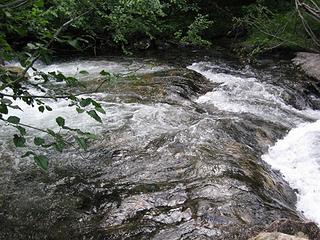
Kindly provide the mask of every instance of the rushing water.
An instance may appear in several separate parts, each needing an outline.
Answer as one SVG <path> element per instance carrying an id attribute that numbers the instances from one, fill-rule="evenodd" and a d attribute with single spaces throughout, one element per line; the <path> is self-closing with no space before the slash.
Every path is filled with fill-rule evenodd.
<path id="1" fill-rule="evenodd" d="M 46 174 L 37 169 L 30 158 L 20 159 L 21 152 L 14 149 L 9 137 L 15 130 L 0 125 L 1 140 L 0 167 L 0 239 L 244 239 L 279 218 L 297 219 L 305 217 L 320 223 L 320 189 L 317 181 L 320 177 L 320 152 L 317 147 L 320 137 L 320 111 L 310 109 L 317 107 L 317 101 L 311 92 L 301 90 L 308 87 L 292 70 L 290 64 L 284 63 L 274 67 L 274 63 L 258 69 L 250 66 L 242 66 L 234 61 L 211 58 L 193 60 L 189 58 L 183 60 L 191 71 L 172 61 L 148 59 L 103 58 L 56 63 L 48 66 L 37 64 L 38 68 L 47 72 L 58 70 L 68 75 L 77 75 L 90 86 L 102 69 L 117 74 L 136 73 L 138 78 L 120 80 L 112 85 L 106 86 L 97 93 L 90 95 L 102 103 L 107 113 L 100 124 L 68 107 L 68 101 L 47 102 L 55 111 L 40 113 L 30 107 L 25 106 L 23 111 L 10 112 L 22 118 L 25 123 L 48 128 L 58 129 L 55 123 L 55 116 L 65 116 L 67 125 L 95 132 L 101 139 L 93 144 L 89 150 L 80 154 L 77 150 L 69 149 L 62 154 L 50 151 L 46 152 L 50 158 L 50 170 Z M 85 76 L 78 74 L 83 68 L 90 73 Z"/>
<path id="2" fill-rule="evenodd" d="M 217 66 L 210 64 L 212 63 L 195 63 L 188 68 L 198 71 L 213 81 L 223 83 L 219 88 L 200 97 L 197 102 L 208 104 L 212 104 L 222 110 L 241 113 L 250 113 L 261 118 L 294 128 L 284 138 L 280 140 L 261 158 L 268 163 L 275 169 L 280 170 L 286 180 L 289 182 L 290 186 L 298 191 L 298 199 L 297 208 L 306 216 L 310 219 L 320 224 L 320 186 L 319 182 L 320 172 L 320 152 L 318 148 L 320 141 L 320 120 L 313 122 L 306 121 L 305 117 L 316 120 L 320 118 L 320 111 L 311 110 L 309 107 L 303 110 L 299 110 L 287 104 L 281 96 L 285 90 L 270 84 L 264 83 L 253 77 L 240 77 L 228 74 L 222 73 L 216 70 Z"/>
<path id="3" fill-rule="evenodd" d="M 308 218 L 320 224 L 320 186 L 319 182 L 320 170 L 320 153 L 319 149 L 320 133 L 320 120 L 313 123 L 307 123 L 299 125 L 298 127 L 290 131 L 288 135 L 283 139 L 278 141 L 274 146 L 270 148 L 267 154 L 262 156 L 262 159 L 268 163 L 274 168 L 280 170 L 284 177 L 289 183 L 291 187 L 298 190 L 298 197 L 297 208 Z"/>

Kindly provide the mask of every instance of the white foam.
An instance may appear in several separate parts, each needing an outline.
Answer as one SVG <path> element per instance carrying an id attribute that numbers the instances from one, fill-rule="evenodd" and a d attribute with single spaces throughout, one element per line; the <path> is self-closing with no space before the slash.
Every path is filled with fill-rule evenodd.
<path id="1" fill-rule="evenodd" d="M 314 221 L 320 225 L 320 119 L 320 111 L 315 111 L 310 109 L 298 110 L 286 104 L 281 97 L 283 89 L 264 83 L 253 77 L 243 77 L 236 71 L 224 67 L 220 68 L 212 63 L 200 62 L 188 67 L 200 73 L 215 83 L 221 83 L 214 90 L 200 97 L 197 102 L 203 104 L 212 104 L 216 107 L 221 110 L 237 113 L 250 113 L 267 120 L 283 124 L 289 127 L 296 127 L 283 139 L 278 141 L 262 158 L 275 169 L 280 171 L 293 189 L 298 189 L 298 194 L 297 209 L 303 213 L 308 218 Z M 316 122 L 311 123 L 305 122 L 313 118 Z"/>
<path id="2" fill-rule="evenodd" d="M 143 105 L 125 104 L 120 104 L 100 102 L 106 109 L 106 115 L 99 114 L 103 121 L 103 125 L 97 122 L 85 113 L 79 114 L 76 112 L 75 107 L 69 107 L 69 101 L 60 99 L 58 101 L 50 100 L 45 100 L 46 104 L 51 107 L 54 111 L 45 111 L 42 113 L 38 111 L 38 107 L 33 107 L 18 99 L 13 104 L 19 106 L 23 111 L 10 108 L 8 116 L 16 116 L 20 118 L 22 123 L 44 129 L 49 128 L 55 130 L 60 129 L 55 120 L 59 116 L 65 118 L 67 127 L 78 128 L 84 131 L 89 131 L 95 133 L 99 133 L 103 130 L 118 128 L 122 127 L 127 117 L 137 108 L 141 111 L 148 107 Z M 114 74 L 143 73 L 157 71 L 170 68 L 169 66 L 150 64 L 149 62 L 141 60 L 122 60 L 118 62 L 103 59 L 97 60 L 79 60 L 66 62 L 56 63 L 49 65 L 45 65 L 40 62 L 35 63 L 35 68 L 39 71 L 46 72 L 59 71 L 68 76 L 80 77 L 82 80 L 91 79 L 98 76 L 101 71 L 104 70 Z M 4 123 L 0 123 L 0 138 L 4 140 L 10 136 L 15 129 L 6 127 Z M 31 88 L 27 91 L 35 95 L 43 95 L 43 93 Z M 83 97 L 89 97 L 96 98 L 96 95 L 102 95 L 98 99 L 107 95 L 105 92 L 98 94 L 92 94 L 89 96 L 80 96 Z M 83 76 L 78 73 L 82 70 L 86 70 L 88 74 Z M 16 66 L 20 66 L 18 62 L 13 62 L 8 65 Z M 34 72 L 31 68 L 28 73 L 33 76 Z M 10 91 L 3 90 L 4 93 L 10 94 Z M 28 129 L 32 132 L 35 130 Z M 42 132 L 35 131 L 40 134 Z"/>
<path id="3" fill-rule="evenodd" d="M 300 111 L 286 104 L 281 97 L 285 89 L 259 81 L 256 77 L 252 77 L 253 74 L 249 72 L 250 77 L 242 76 L 236 71 L 226 69 L 219 69 L 219 66 L 205 62 L 191 64 L 188 68 L 198 72 L 206 77 L 213 82 L 221 84 L 213 89 L 215 90 L 197 98 L 197 102 L 203 104 L 211 104 L 221 110 L 237 113 L 248 113 L 253 114 L 263 119 L 286 125 L 288 127 L 292 127 L 297 125 L 306 121 L 306 118 L 317 120 L 320 116 L 320 112 L 318 112 L 307 110 Z M 224 73 L 226 70 L 231 73 Z M 219 70 L 224 72 L 219 72 Z"/>
<path id="4" fill-rule="evenodd" d="M 46 73 L 51 72 L 58 71 L 62 72 L 65 76 L 71 76 L 75 77 L 79 79 L 91 79 L 99 76 L 101 71 L 104 70 L 111 73 L 116 74 L 142 73 L 152 72 L 161 70 L 169 68 L 169 66 L 162 66 L 151 64 L 147 62 L 137 60 L 125 61 L 118 61 L 118 62 L 107 60 L 99 59 L 101 60 L 79 60 L 66 62 L 56 63 L 49 65 L 45 65 L 39 62 L 34 67 Z M 87 71 L 89 74 L 87 75 L 79 73 L 83 70 Z"/>
<path id="5" fill-rule="evenodd" d="M 275 169 L 280 170 L 286 180 L 287 180 L 291 187 L 298 190 L 297 197 L 298 195 L 297 209 L 304 213 L 306 217 L 316 222 L 320 225 L 320 146 L 320 119 L 316 122 L 303 124 L 296 128 L 290 131 L 288 135 L 283 139 L 278 141 L 274 146 L 269 149 L 268 153 L 262 156 L 262 159 L 271 165 Z"/>

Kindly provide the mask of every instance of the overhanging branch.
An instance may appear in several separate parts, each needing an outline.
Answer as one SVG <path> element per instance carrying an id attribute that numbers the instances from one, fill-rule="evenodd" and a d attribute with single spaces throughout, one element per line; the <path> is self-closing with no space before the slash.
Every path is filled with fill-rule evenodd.
<path id="1" fill-rule="evenodd" d="M 0 4 L 0 9 L 16 8 L 21 6 L 29 2 L 29 0 L 15 0 L 15 1 L 4 4 Z"/>

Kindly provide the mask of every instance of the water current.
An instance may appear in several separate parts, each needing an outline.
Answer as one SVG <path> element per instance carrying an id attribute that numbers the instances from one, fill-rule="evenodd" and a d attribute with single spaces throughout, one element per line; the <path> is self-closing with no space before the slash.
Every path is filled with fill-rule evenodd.
<path id="1" fill-rule="evenodd" d="M 101 69 L 116 74 L 135 74 L 136 78 L 124 77 L 89 96 L 100 102 L 106 111 L 101 124 L 84 114 L 79 114 L 64 100 L 47 102 L 55 110 L 42 113 L 19 102 L 24 111 L 14 110 L 9 113 L 21 118 L 24 123 L 46 128 L 60 130 L 55 121 L 56 116 L 64 116 L 67 125 L 93 132 L 99 136 L 99 141 L 93 142 L 87 152 L 80 152 L 71 148 L 62 153 L 41 149 L 51 159 L 48 173 L 39 170 L 31 158 L 21 158 L 23 151 L 13 147 L 11 137 L 16 131 L 5 125 L 0 125 L 0 239 L 244 239 L 279 218 L 308 219 L 320 224 L 320 151 L 318 147 L 320 139 L 320 118 L 319 103 L 309 84 L 303 76 L 295 72 L 290 62 L 275 60 L 262 61 L 255 66 L 241 64 L 235 60 L 212 57 L 191 57 L 175 56 L 174 60 L 145 57 L 138 58 L 111 57 L 57 61 L 49 66 L 37 62 L 36 67 L 45 72 L 60 71 L 67 75 L 78 77 L 89 86 L 96 84 Z M 42 133 L 30 130 L 31 134 L 38 136 Z M 82 70 L 89 71 L 87 75 L 78 74 Z M 59 91 L 60 86 L 46 86 Z"/>

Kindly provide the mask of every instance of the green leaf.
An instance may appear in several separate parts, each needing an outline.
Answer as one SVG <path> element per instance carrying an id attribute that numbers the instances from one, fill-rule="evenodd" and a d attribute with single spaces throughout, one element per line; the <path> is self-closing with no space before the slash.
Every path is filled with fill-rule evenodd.
<path id="1" fill-rule="evenodd" d="M 22 136 L 25 135 L 26 135 L 26 129 L 20 126 L 15 126 L 15 128 L 17 128 Z"/>
<path id="2" fill-rule="evenodd" d="M 97 102 L 93 100 L 90 102 L 97 108 L 101 108 L 101 104 L 100 104 Z"/>
<path id="3" fill-rule="evenodd" d="M 39 48 L 39 47 L 31 43 L 28 43 L 27 46 L 28 49 L 31 50 L 35 50 Z"/>
<path id="4" fill-rule="evenodd" d="M 60 152 L 62 152 L 66 145 L 64 141 L 63 140 L 59 140 L 57 141 L 53 144 L 56 150 Z"/>
<path id="5" fill-rule="evenodd" d="M 106 114 L 105 110 L 101 107 L 96 107 L 95 110 L 103 114 Z"/>
<path id="6" fill-rule="evenodd" d="M 44 1 L 42 0 L 37 0 L 34 2 L 34 6 L 35 6 L 40 8 L 44 6 Z"/>
<path id="7" fill-rule="evenodd" d="M 87 98 L 85 99 L 81 99 L 80 104 L 81 107 L 85 107 L 89 105 L 91 105 L 89 104 L 93 101 L 92 100 L 91 98 Z"/>
<path id="8" fill-rule="evenodd" d="M 69 99 L 73 101 L 77 101 L 77 98 L 73 95 L 71 95 L 67 97 L 69 98 Z"/>
<path id="9" fill-rule="evenodd" d="M 43 155 L 38 155 L 34 156 L 34 159 L 37 165 L 44 170 L 47 171 L 48 169 L 49 162 L 47 157 Z"/>
<path id="10" fill-rule="evenodd" d="M 88 147 L 88 146 L 85 139 L 83 138 L 75 137 L 75 139 L 77 143 L 80 147 L 81 148 L 86 151 Z"/>
<path id="11" fill-rule="evenodd" d="M 39 137 L 35 137 L 34 140 L 34 144 L 38 146 L 40 146 L 44 144 L 45 142 L 45 140 Z"/>
<path id="12" fill-rule="evenodd" d="M 105 71 L 106 70 L 102 70 L 100 73 L 100 75 L 105 76 L 110 76 L 110 73 Z"/>
<path id="13" fill-rule="evenodd" d="M 84 75 L 88 75 L 89 73 L 89 72 L 85 70 L 81 70 L 79 73 Z"/>
<path id="14" fill-rule="evenodd" d="M 96 120 L 97 121 L 101 123 L 102 123 L 102 121 L 100 117 L 96 112 L 95 110 L 91 110 L 87 112 L 89 116 L 90 116 Z"/>
<path id="15" fill-rule="evenodd" d="M 45 107 L 44 106 L 40 106 L 39 105 L 38 110 L 43 113 L 45 109 Z"/>
<path id="16" fill-rule="evenodd" d="M 15 116 L 11 116 L 6 120 L 9 122 L 13 124 L 19 124 L 20 122 L 20 118 L 19 118 Z"/>
<path id="17" fill-rule="evenodd" d="M 14 138 L 13 140 L 16 147 L 25 147 L 26 139 L 23 137 L 16 134 L 15 133 Z"/>
<path id="18" fill-rule="evenodd" d="M 53 130 L 49 129 L 47 129 L 48 134 L 49 134 L 54 137 L 56 136 L 56 134 Z"/>
<path id="19" fill-rule="evenodd" d="M 8 114 L 8 109 L 6 105 L 4 104 L 0 104 L 0 113 L 4 114 Z"/>
<path id="20" fill-rule="evenodd" d="M 65 124 L 65 119 L 61 117 L 57 117 L 56 120 L 57 124 L 61 127 L 63 127 Z"/>
<path id="21" fill-rule="evenodd" d="M 47 110 L 48 111 L 52 111 L 52 108 L 51 107 L 46 105 L 45 107 Z"/>
<path id="22" fill-rule="evenodd" d="M 85 110 L 80 108 L 76 108 L 76 110 L 78 113 L 82 113 L 86 111 Z"/>

